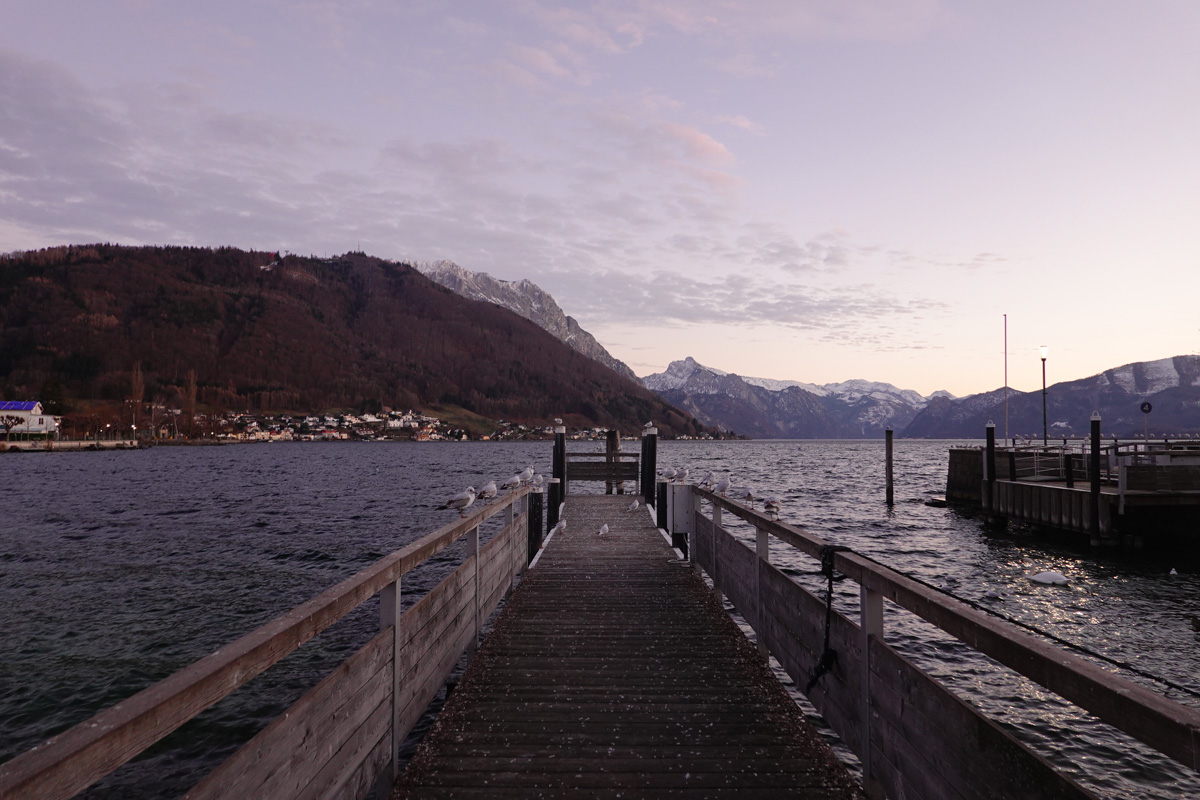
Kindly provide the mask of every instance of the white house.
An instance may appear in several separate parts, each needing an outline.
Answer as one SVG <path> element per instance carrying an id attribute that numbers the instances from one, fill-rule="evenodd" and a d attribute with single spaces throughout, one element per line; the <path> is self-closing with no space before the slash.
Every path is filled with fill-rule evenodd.
<path id="1" fill-rule="evenodd" d="M 0 401 L 0 417 L 4 422 L 4 427 L 8 428 L 8 439 L 44 438 L 57 437 L 59 429 L 59 418 L 45 412 L 40 402 L 32 401 Z"/>

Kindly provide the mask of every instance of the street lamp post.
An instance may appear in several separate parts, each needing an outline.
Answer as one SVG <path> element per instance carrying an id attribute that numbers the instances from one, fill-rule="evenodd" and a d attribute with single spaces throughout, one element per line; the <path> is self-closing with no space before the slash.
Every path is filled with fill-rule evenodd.
<path id="1" fill-rule="evenodd" d="M 1047 416 L 1047 401 L 1046 378 L 1046 361 L 1048 354 L 1048 347 L 1041 344 L 1040 349 L 1042 366 L 1043 400 L 1043 445 L 1048 446 Z"/>

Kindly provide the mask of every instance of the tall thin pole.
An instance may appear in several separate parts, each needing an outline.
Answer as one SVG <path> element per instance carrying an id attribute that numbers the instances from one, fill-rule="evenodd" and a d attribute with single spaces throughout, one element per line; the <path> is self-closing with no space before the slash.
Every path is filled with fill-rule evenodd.
<path id="1" fill-rule="evenodd" d="M 1008 357 L 1007 342 L 1007 315 L 1005 312 L 1004 316 L 1004 397 L 1005 419 L 1005 432 L 1004 437 L 1007 445 L 1009 437 L 1009 422 L 1008 399 L 1008 365 L 1007 361 Z"/>
<path id="2" fill-rule="evenodd" d="M 1044 355 L 1041 360 L 1042 364 L 1043 394 L 1043 445 L 1048 446 L 1047 421 L 1047 405 L 1046 382 L 1046 358 Z"/>

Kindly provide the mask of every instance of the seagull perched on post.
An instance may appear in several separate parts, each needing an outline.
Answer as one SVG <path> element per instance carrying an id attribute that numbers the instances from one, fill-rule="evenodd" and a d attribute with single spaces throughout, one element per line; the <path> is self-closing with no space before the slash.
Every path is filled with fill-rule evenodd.
<path id="1" fill-rule="evenodd" d="M 476 494 L 474 487 L 468 487 L 466 490 L 454 496 L 438 509 L 448 509 L 452 508 L 460 511 L 460 517 L 465 517 L 465 509 L 471 506 L 475 500 Z"/>
<path id="2" fill-rule="evenodd" d="M 557 425 L 562 425 L 564 421 L 560 418 L 554 418 L 554 424 Z"/>
<path id="3" fill-rule="evenodd" d="M 494 498 L 498 492 L 497 485 L 495 480 L 491 480 L 479 489 L 478 496 L 486 502 Z"/>

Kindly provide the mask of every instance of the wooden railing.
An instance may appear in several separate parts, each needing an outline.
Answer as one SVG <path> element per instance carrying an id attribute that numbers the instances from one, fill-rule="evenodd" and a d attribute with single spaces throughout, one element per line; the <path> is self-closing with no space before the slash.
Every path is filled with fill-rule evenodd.
<path id="1" fill-rule="evenodd" d="M 529 560 L 529 514 L 517 511 L 531 491 L 524 487 L 389 555 L 309 601 L 173 675 L 0 766 L 0 798 L 69 798 L 137 755 L 273 665 L 377 594 L 381 600 L 380 633 L 185 795 L 192 798 L 364 797 L 377 783 L 395 778 L 398 748 L 461 657 L 476 646 L 482 625 Z M 458 568 L 401 615 L 401 576 L 463 537 L 467 542 L 467 556 Z M 508 515 L 503 529 L 480 549 L 479 524 L 500 513 Z"/>
<path id="2" fill-rule="evenodd" d="M 1091 797 L 1089 793 L 884 642 L 883 598 L 892 601 L 961 641 L 1191 769 L 1200 769 L 1200 711 L 1171 701 L 1075 655 L 855 553 L 828 549 L 825 540 L 730 500 L 690 486 L 670 486 L 669 529 L 688 533 L 692 560 L 709 574 L 715 590 L 727 597 L 756 632 L 760 649 L 772 653 L 798 686 L 805 687 L 824 651 L 826 604 L 770 563 L 769 540 L 771 536 L 814 558 L 831 557 L 833 568 L 859 584 L 861 614 L 858 625 L 835 610 L 830 617 L 829 642 L 837 656 L 833 667 L 806 696 L 862 761 L 869 794 L 896 797 L 1003 797 L 1044 798 Z M 751 550 L 722 527 L 722 511 L 732 513 L 756 528 L 756 548 Z M 711 518 L 702 514 L 702 500 L 711 504 Z"/>

